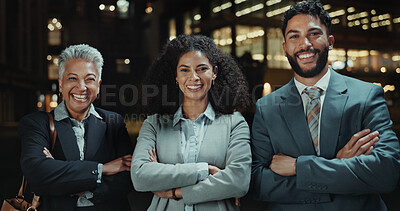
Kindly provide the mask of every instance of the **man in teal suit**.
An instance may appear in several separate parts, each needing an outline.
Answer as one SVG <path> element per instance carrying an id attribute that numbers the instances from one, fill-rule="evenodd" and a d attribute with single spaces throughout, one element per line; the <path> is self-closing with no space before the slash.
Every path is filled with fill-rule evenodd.
<path id="1" fill-rule="evenodd" d="M 258 101 L 252 129 L 252 144 L 253 162 L 250 195 L 257 200 L 267 201 L 270 210 L 356 210 L 383 210 L 387 209 L 379 194 L 392 191 L 396 186 L 399 174 L 400 156 L 398 139 L 391 128 L 392 124 L 381 87 L 341 75 L 329 68 L 327 63 L 328 51 L 333 48 L 334 37 L 329 34 L 331 24 L 330 17 L 319 2 L 309 0 L 304 2 L 294 4 L 285 14 L 282 30 L 285 40 L 283 48 L 294 72 L 294 77 L 289 83 Z"/>

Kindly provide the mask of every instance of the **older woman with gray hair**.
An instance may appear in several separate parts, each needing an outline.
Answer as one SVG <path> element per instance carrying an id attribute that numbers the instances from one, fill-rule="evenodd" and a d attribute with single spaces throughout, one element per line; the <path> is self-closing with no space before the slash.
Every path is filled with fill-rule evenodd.
<path id="1" fill-rule="evenodd" d="M 25 116 L 19 123 L 19 133 L 22 139 L 22 150 L 21 165 L 23 173 L 27 179 L 32 191 L 37 195 L 41 196 L 41 204 L 38 210 L 130 210 L 126 195 L 132 188 L 129 174 L 133 148 L 122 117 L 119 114 L 94 107 L 92 103 L 96 99 L 99 92 L 103 62 L 102 56 L 98 50 L 87 45 L 82 44 L 69 46 L 61 53 L 59 61 L 59 91 L 64 100 L 53 110 L 54 124 L 57 134 L 56 140 L 52 150 L 51 138 L 49 136 L 49 116 L 44 112 L 38 112 Z"/>

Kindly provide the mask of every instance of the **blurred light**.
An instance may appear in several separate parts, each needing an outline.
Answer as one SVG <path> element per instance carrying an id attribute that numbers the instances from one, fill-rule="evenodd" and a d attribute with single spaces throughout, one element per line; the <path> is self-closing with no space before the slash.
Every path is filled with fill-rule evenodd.
<path id="1" fill-rule="evenodd" d="M 339 18 L 335 18 L 331 20 L 332 25 L 333 24 L 337 24 L 340 23 L 340 19 Z"/>
<path id="2" fill-rule="evenodd" d="M 99 7 L 100 10 L 104 10 L 105 9 L 105 5 L 104 4 L 100 4 Z"/>
<path id="3" fill-rule="evenodd" d="M 52 23 L 56 24 L 58 22 L 57 18 L 53 18 L 52 21 Z"/>
<path id="4" fill-rule="evenodd" d="M 393 85 L 385 85 L 383 88 L 384 92 L 390 91 L 394 91 L 395 90 L 395 86 Z"/>
<path id="5" fill-rule="evenodd" d="M 148 14 L 152 13 L 153 9 L 150 5 L 149 8 L 148 6 L 145 10 L 145 12 Z"/>
<path id="6" fill-rule="evenodd" d="M 367 30 L 369 28 L 368 25 L 363 25 L 362 28 L 363 30 Z"/>
<path id="7" fill-rule="evenodd" d="M 41 94 L 39 97 L 39 101 L 42 102 L 46 99 L 45 98 L 44 94 Z"/>
<path id="8" fill-rule="evenodd" d="M 383 74 L 384 73 L 387 71 L 386 67 L 381 67 L 380 70 Z"/>
<path id="9" fill-rule="evenodd" d="M 398 68 L 400 67 L 396 68 L 396 73 L 400 74 L 400 68 Z"/>
<path id="10" fill-rule="evenodd" d="M 235 0 L 234 2 L 235 4 L 239 4 L 246 1 L 247 0 Z"/>
<path id="11" fill-rule="evenodd" d="M 54 64 L 58 65 L 59 58 L 58 60 L 58 58 L 54 58 L 53 61 Z"/>
<path id="12" fill-rule="evenodd" d="M 361 20 L 362 25 L 363 24 L 365 24 L 369 23 L 369 22 L 368 18 L 365 18 Z"/>
<path id="13" fill-rule="evenodd" d="M 335 61 L 333 62 L 332 63 L 332 67 L 334 70 L 338 70 L 346 68 L 345 67 L 345 62 L 341 61 Z"/>
<path id="14" fill-rule="evenodd" d="M 351 13 L 355 11 L 355 8 L 353 7 L 349 7 L 348 9 L 347 7 L 347 12 Z"/>
<path id="15" fill-rule="evenodd" d="M 243 15 L 244 15 L 254 12 L 263 8 L 264 8 L 264 5 L 262 4 L 259 4 L 255 5 L 251 7 L 244 9 L 235 13 L 236 16 L 239 17 Z"/>
<path id="16" fill-rule="evenodd" d="M 54 108 L 58 106 L 58 103 L 53 101 L 54 102 L 50 102 L 50 104 L 49 104 L 51 108 Z"/>
<path id="17" fill-rule="evenodd" d="M 194 20 L 200 20 L 201 19 L 201 15 L 200 14 L 196 14 L 194 17 Z"/>
<path id="18" fill-rule="evenodd" d="M 264 55 L 262 54 L 253 54 L 252 57 L 253 60 L 261 61 L 261 63 L 264 59 Z"/>
<path id="19" fill-rule="evenodd" d="M 266 58 L 267 58 L 268 61 L 272 60 L 272 57 L 269 53 Z"/>
<path id="20" fill-rule="evenodd" d="M 263 91 L 263 96 L 265 96 L 271 93 L 272 92 L 272 88 L 270 84 L 271 83 L 266 82 L 265 84 L 264 82 Z"/>
<path id="21" fill-rule="evenodd" d="M 177 37 L 173 35 L 169 37 L 169 39 L 170 41 L 176 38 Z"/>
<path id="22" fill-rule="evenodd" d="M 130 64 L 130 58 L 129 60 L 128 58 L 124 60 L 125 65 L 126 64 Z"/>
<path id="23" fill-rule="evenodd" d="M 52 24 L 48 24 L 48 26 L 47 26 L 50 31 L 53 31 L 55 29 L 53 25 Z"/>
<path id="24" fill-rule="evenodd" d="M 232 44 L 232 39 L 230 38 L 229 37 L 226 41 L 226 42 L 228 45 Z"/>
<path id="25" fill-rule="evenodd" d="M 52 57 L 51 55 L 47 55 L 46 59 L 49 61 L 53 58 Z"/>
<path id="26" fill-rule="evenodd" d="M 343 15 L 345 14 L 345 10 L 343 9 L 335 11 L 329 13 L 329 14 L 331 18 Z M 290 7 L 289 5 L 289 7 L 288 10 Z"/>
<path id="27" fill-rule="evenodd" d="M 395 55 L 393 56 L 392 57 L 392 61 L 400 61 L 400 55 Z"/>
<path id="28" fill-rule="evenodd" d="M 212 11 L 215 13 L 217 13 L 223 10 L 230 8 L 232 5 L 232 3 L 231 2 L 227 2 L 225 3 L 213 8 Z M 239 3 L 236 3 L 236 0 L 235 3 L 237 4 Z"/>
<path id="29" fill-rule="evenodd" d="M 348 67 L 353 68 L 354 64 L 353 60 L 347 60 L 347 65 Z"/>
<path id="30" fill-rule="evenodd" d="M 399 23 L 400 21 L 400 17 L 396 18 L 394 18 L 393 21 L 393 23 Z"/>
<path id="31" fill-rule="evenodd" d="M 40 108 L 43 106 L 42 102 L 37 102 L 37 107 Z"/>
<path id="32" fill-rule="evenodd" d="M 369 67 L 364 67 L 364 72 L 367 72 L 365 73 L 369 72 Z"/>
<path id="33" fill-rule="evenodd" d="M 371 10 L 371 14 L 374 15 L 376 14 L 376 12 L 373 8 L 373 10 Z"/>
<path id="34" fill-rule="evenodd" d="M 62 28 L 62 26 L 60 22 L 57 22 L 56 25 L 57 28 L 60 29 Z"/>
<path id="35" fill-rule="evenodd" d="M 379 55 L 379 52 L 375 50 L 370 50 L 369 54 L 370 52 L 370 55 L 374 56 Z"/>
<path id="36" fill-rule="evenodd" d="M 110 11 L 114 11 L 115 10 L 115 6 L 114 5 L 110 5 L 109 8 Z"/>
<path id="37" fill-rule="evenodd" d="M 329 4 L 325 4 L 327 5 L 323 5 L 324 10 L 326 11 L 330 9 L 331 9 L 331 5 Z"/>
<path id="38" fill-rule="evenodd" d="M 290 9 L 291 5 L 289 5 L 284 7 L 271 11 L 267 12 L 266 15 L 268 17 L 272 17 L 283 13 L 289 9 Z"/>
<path id="39" fill-rule="evenodd" d="M 57 94 L 53 94 L 51 100 L 52 101 L 53 101 L 57 102 L 58 98 L 58 95 Z"/>
<path id="40" fill-rule="evenodd" d="M 267 2 L 266 0 L 266 5 L 269 6 L 276 4 L 281 2 L 281 0 L 268 0 Z"/>

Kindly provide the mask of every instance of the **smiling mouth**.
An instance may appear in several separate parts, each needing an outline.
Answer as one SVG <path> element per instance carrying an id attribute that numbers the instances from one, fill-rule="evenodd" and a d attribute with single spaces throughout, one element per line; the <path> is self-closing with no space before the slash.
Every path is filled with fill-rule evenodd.
<path id="1" fill-rule="evenodd" d="M 191 91 L 196 91 L 200 90 L 203 86 L 203 84 L 198 84 L 200 85 L 188 85 L 186 86 L 188 90 L 189 89 Z"/>
<path id="2" fill-rule="evenodd" d="M 311 58 L 315 56 L 315 53 L 313 52 L 309 52 L 311 53 L 301 53 L 296 56 L 301 59 L 306 59 Z"/>
<path id="3" fill-rule="evenodd" d="M 86 95 L 82 95 L 72 94 L 73 99 L 74 99 L 81 102 L 86 102 L 88 100 L 88 96 Z"/>

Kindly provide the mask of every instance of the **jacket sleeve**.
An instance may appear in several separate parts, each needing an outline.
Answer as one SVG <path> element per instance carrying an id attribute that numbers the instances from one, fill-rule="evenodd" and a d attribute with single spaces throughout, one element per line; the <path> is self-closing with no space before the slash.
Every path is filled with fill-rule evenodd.
<path id="1" fill-rule="evenodd" d="M 62 195 L 71 194 L 93 189 L 96 187 L 97 173 L 96 171 L 98 163 L 90 161 L 69 161 L 55 160 L 50 158 L 46 158 L 42 151 L 46 147 L 50 150 L 49 141 L 49 123 L 47 115 L 41 111 L 24 117 L 19 124 L 19 132 L 22 144 L 21 163 L 21 167 L 24 175 L 27 179 L 32 189 L 32 191 L 39 195 Z"/>
<path id="2" fill-rule="evenodd" d="M 321 157 L 311 156 L 300 156 L 297 160 L 297 188 L 307 191 L 322 193 L 349 194 L 382 193 L 386 193 L 392 191 L 396 186 L 399 174 L 399 166 L 400 160 L 398 139 L 392 129 L 392 124 L 386 104 L 382 88 L 375 86 L 370 91 L 366 99 L 365 106 L 362 113 L 363 117 L 362 124 L 363 129 L 369 128 L 372 131 L 379 130 L 379 141 L 374 144 L 374 148 L 370 155 L 362 155 L 346 159 L 326 159 Z"/>
<path id="3" fill-rule="evenodd" d="M 226 158 L 226 164 L 225 169 L 220 170 L 219 172 L 213 175 L 209 175 L 206 179 L 201 181 L 196 184 L 184 187 L 181 187 L 183 198 L 185 204 L 195 204 L 204 202 L 244 196 L 247 192 L 250 184 L 251 162 L 250 139 L 249 128 L 244 118 L 238 112 L 233 115 L 231 115 L 230 122 L 231 131 L 229 144 L 227 149 Z"/>
<path id="4" fill-rule="evenodd" d="M 134 189 L 130 177 L 130 171 L 125 171 L 109 176 L 103 175 L 101 183 L 97 185 L 96 189 L 93 191 L 94 195 L 93 202 L 101 202 L 105 199 L 125 197 L 129 192 Z M 114 159 L 127 155 L 132 154 L 133 150 L 133 147 L 128 134 L 123 118 L 119 114 L 115 114 L 118 118 L 112 132 L 112 137 L 114 145 L 115 153 L 116 157 Z"/>
<path id="5" fill-rule="evenodd" d="M 328 202 L 331 200 L 329 194 L 319 193 L 314 193 L 305 190 L 301 190 L 296 187 L 296 176 L 292 176 L 288 177 L 279 175 L 271 171 L 269 167 L 273 156 L 275 152 L 270 140 L 270 133 L 265 125 L 268 117 L 263 114 L 263 108 L 258 100 L 256 107 L 256 111 L 253 122 L 252 129 L 252 154 L 253 158 L 252 165 L 251 182 L 249 195 L 253 198 L 257 200 L 282 203 L 295 203 L 324 202 Z"/>
<path id="6" fill-rule="evenodd" d="M 190 163 L 183 163 L 171 164 L 152 162 L 149 158 L 148 151 L 156 147 L 156 139 L 161 139 L 164 137 L 158 137 L 159 125 L 156 114 L 148 117 L 144 122 L 140 130 L 133 156 L 131 171 L 131 177 L 134 187 L 138 191 L 159 191 L 191 185 L 197 183 L 197 168 L 196 164 Z"/>

